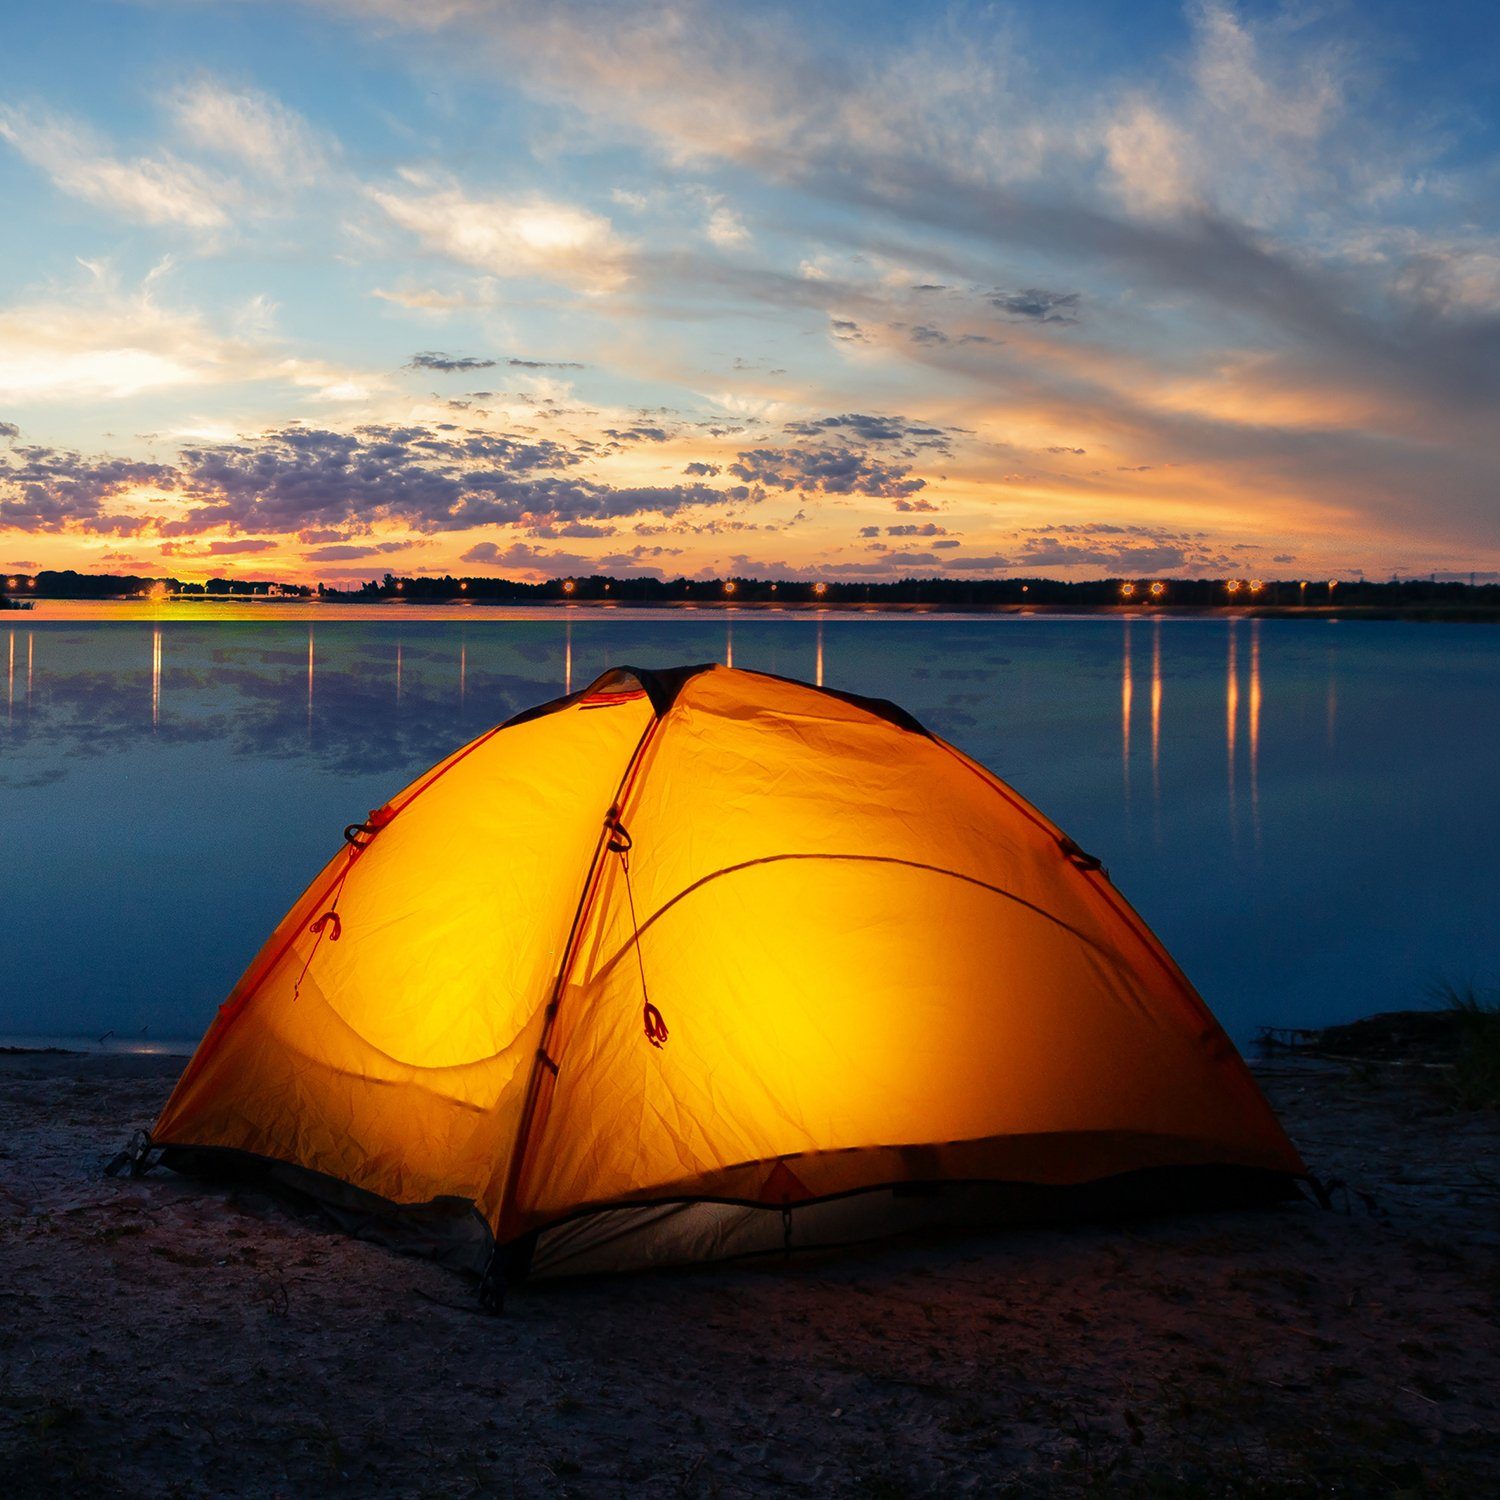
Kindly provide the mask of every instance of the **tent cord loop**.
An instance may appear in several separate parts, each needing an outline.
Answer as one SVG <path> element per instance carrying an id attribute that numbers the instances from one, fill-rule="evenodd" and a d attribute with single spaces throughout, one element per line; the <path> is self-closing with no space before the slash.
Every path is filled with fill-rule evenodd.
<path id="1" fill-rule="evenodd" d="M 313 920 L 308 930 L 321 936 L 325 927 L 331 928 L 328 934 L 330 942 L 336 942 L 340 939 L 342 930 L 340 918 L 335 908 L 331 908 Z"/>
<path id="2" fill-rule="evenodd" d="M 132 1178 L 144 1176 L 154 1164 L 150 1158 L 154 1149 L 150 1134 L 143 1130 L 137 1130 L 132 1135 L 126 1146 L 111 1159 L 105 1168 L 105 1176 L 116 1177 L 127 1171 Z"/>
<path id="3" fill-rule="evenodd" d="M 652 1047 L 662 1049 L 669 1038 L 669 1031 L 661 1012 L 650 1000 L 644 965 L 630 866 L 630 853 L 633 848 L 633 839 L 621 820 L 619 807 L 610 808 L 605 821 L 605 829 L 610 835 L 606 847 L 620 856 L 630 913 L 633 943 L 637 959 L 643 1002 L 643 1028 L 645 1037 Z"/>
<path id="4" fill-rule="evenodd" d="M 1085 871 L 1100 871 L 1106 873 L 1101 860 L 1085 851 L 1069 835 L 1063 834 L 1058 836 L 1058 844 L 1064 856 L 1079 869 Z"/>
<path id="5" fill-rule="evenodd" d="M 342 922 L 337 910 L 343 887 L 358 851 L 365 846 L 355 844 L 356 855 L 351 856 L 337 882 L 329 908 L 310 923 L 307 930 L 317 935 L 295 982 L 293 990 L 293 1002 L 300 998 L 300 989 L 315 955 L 325 936 L 332 942 L 338 941 L 342 934 Z"/>

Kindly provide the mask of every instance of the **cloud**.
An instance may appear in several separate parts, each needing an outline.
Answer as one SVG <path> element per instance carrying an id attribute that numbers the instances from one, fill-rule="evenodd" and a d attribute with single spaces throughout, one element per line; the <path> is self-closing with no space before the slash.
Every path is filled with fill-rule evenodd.
<path id="1" fill-rule="evenodd" d="M 0 308 L 0 400 L 21 404 L 115 401 L 180 389 L 197 390 L 246 382 L 282 383 L 317 400 L 363 400 L 381 387 L 381 376 L 361 375 L 323 361 L 286 357 L 269 330 L 266 303 L 258 297 L 234 310 L 217 327 L 196 309 L 169 304 L 160 294 L 172 261 L 164 260 L 134 288 L 122 287 L 106 265 L 88 265 L 86 278 L 31 301 Z"/>
<path id="2" fill-rule="evenodd" d="M 851 26 L 842 10 L 811 24 L 790 9 L 683 0 L 642 20 L 638 6 L 323 0 L 357 17 L 365 68 L 374 44 L 442 80 L 441 96 L 385 140 L 368 196 L 347 169 L 295 247 L 270 245 L 260 261 L 299 318 L 314 298 L 380 266 L 390 337 L 374 375 L 343 367 L 335 349 L 276 344 L 271 330 L 99 298 L 99 311 L 71 309 L 72 290 L 25 294 L 26 307 L 0 312 L 0 412 L 29 401 L 74 405 L 80 427 L 104 404 L 155 395 L 96 424 L 232 432 L 261 412 L 273 431 L 245 441 L 279 505 L 330 483 L 331 468 L 283 453 L 276 436 L 323 404 L 309 428 L 352 431 L 356 401 L 374 424 L 441 436 L 427 382 L 393 375 L 413 344 L 495 349 L 597 349 L 613 411 L 606 417 L 519 373 L 575 369 L 575 362 L 495 358 L 524 390 L 485 397 L 518 445 L 548 433 L 566 456 L 549 468 L 417 449 L 405 466 L 361 447 L 346 462 L 373 475 L 368 513 L 352 497 L 303 529 L 336 533 L 372 525 L 453 528 L 488 512 L 538 538 L 545 528 L 613 525 L 605 511 L 703 486 L 705 511 L 660 524 L 730 524 L 731 486 L 770 492 L 762 521 L 796 507 L 787 495 L 872 495 L 884 503 L 847 505 L 839 535 L 894 512 L 961 511 L 967 547 L 1023 553 L 993 522 L 1041 515 L 1178 516 L 1193 508 L 1239 535 L 1275 533 L 1312 558 L 1343 536 L 1359 548 L 1445 545 L 1444 561 L 1495 548 L 1493 413 L 1500 390 L 1500 246 L 1493 221 L 1490 146 L 1461 115 L 1471 98 L 1404 94 L 1373 71 L 1365 43 L 1384 32 L 1335 7 L 1242 7 L 1192 0 L 1185 25 L 1153 32 L 1147 50 L 1114 47 L 1109 22 L 1093 55 L 1053 68 L 1051 11 L 960 6 L 940 27 L 902 11 L 891 28 Z M 264 193 L 279 122 L 334 156 L 305 122 L 249 88 L 195 84 L 201 139 L 183 128 L 189 89 L 156 97 L 176 125 L 167 150 L 75 132 L 93 161 L 174 166 L 222 188 L 230 221 Z M 546 158 L 496 160 L 470 107 L 481 91 Z M 723 406 L 750 436 L 692 426 L 733 351 L 745 351 Z M 714 212 L 730 201 L 754 210 L 758 243 L 713 230 Z M 338 233 L 339 268 L 303 269 L 318 234 Z M 397 311 L 469 317 L 452 332 L 416 332 Z M 1055 528 L 1069 556 L 1126 545 Z M 219 504 L 207 478 L 198 504 L 180 487 L 166 517 Z M 890 401 L 931 415 L 930 425 L 877 415 Z M 426 167 L 388 167 L 391 144 Z M 1179 539 L 1138 536 L 1134 546 L 1192 547 Z M 246 380 L 290 387 L 242 392 Z"/>
<path id="3" fill-rule="evenodd" d="M 616 528 L 611 525 L 600 525 L 588 522 L 571 521 L 559 524 L 555 522 L 540 522 L 528 527 L 529 534 L 541 538 L 595 539 L 616 535 Z"/>
<path id="4" fill-rule="evenodd" d="M 913 422 L 901 416 L 888 416 L 857 413 L 847 413 L 785 423 L 784 430 L 794 436 L 816 437 L 832 432 L 845 432 L 863 442 L 873 444 L 900 444 L 911 450 L 926 448 L 947 451 L 951 446 L 949 433 L 944 428 Z"/>
<path id="5" fill-rule="evenodd" d="M 719 466 L 703 462 L 695 461 L 686 465 L 682 471 L 686 476 L 715 477 L 722 471 Z"/>
<path id="6" fill-rule="evenodd" d="M 833 317 L 829 321 L 830 331 L 835 339 L 843 342 L 864 343 L 870 342 L 868 336 L 855 320 Z"/>
<path id="7" fill-rule="evenodd" d="M 229 556 L 261 553 L 273 550 L 279 545 L 274 539 L 252 538 L 217 539 L 202 543 L 163 543 L 160 549 L 163 556 Z"/>
<path id="8" fill-rule="evenodd" d="M 163 151 L 151 156 L 121 158 L 84 125 L 56 116 L 9 107 L 0 109 L 0 136 L 30 163 L 46 174 L 60 191 L 132 220 L 153 225 L 171 225 L 202 231 L 222 229 L 230 222 L 229 208 L 241 197 L 235 185 Z"/>
<path id="9" fill-rule="evenodd" d="M 621 286 L 628 274 L 626 249 L 607 218 L 582 207 L 537 195 L 476 197 L 467 193 L 454 181 L 408 169 L 398 187 L 366 189 L 369 196 L 395 224 L 411 232 L 424 247 L 455 261 L 503 278 L 529 277 L 557 283 L 587 292 L 605 292 Z"/>
<path id="10" fill-rule="evenodd" d="M 1034 287 L 1018 291 L 993 293 L 988 299 L 989 303 L 1008 317 L 1017 320 L 1051 324 L 1069 324 L 1078 322 L 1080 294 L 1076 292 L 1062 293 Z"/>
<path id="11" fill-rule="evenodd" d="M 0 463 L 0 527 L 38 533 L 80 528 L 101 534 L 133 535 L 148 528 L 148 518 L 122 502 L 142 489 L 157 492 L 177 490 L 181 478 L 172 466 L 107 457 L 86 457 L 79 453 L 42 446 L 17 446 Z"/>
<path id="12" fill-rule="evenodd" d="M 6 421 L 0 421 L 0 440 L 14 440 L 20 436 L 20 429 L 16 424 Z"/>
<path id="13" fill-rule="evenodd" d="M 480 542 L 462 554 L 462 561 L 479 564 L 509 574 L 520 574 L 550 578 L 577 575 L 590 576 L 604 571 L 616 576 L 662 577 L 662 568 L 646 559 L 672 554 L 670 549 L 640 546 L 624 553 L 593 557 L 562 551 L 539 549 L 523 542 L 513 542 L 505 546 L 492 542 Z"/>
<path id="14" fill-rule="evenodd" d="M 1115 190 L 1130 211 L 1148 215 L 1175 213 L 1192 206 L 1199 200 L 1190 163 L 1191 150 L 1185 134 L 1147 100 L 1138 98 L 1131 100 L 1119 115 L 1108 124 L 1104 133 L 1104 147 Z"/>
<path id="15" fill-rule="evenodd" d="M 699 482 L 673 485 L 614 485 L 582 472 L 590 451 L 543 438 L 437 425 L 370 424 L 348 431 L 287 425 L 237 442 L 185 446 L 172 465 L 94 457 L 44 448 L 22 448 L 0 463 L 0 525 L 24 529 L 185 537 L 214 532 L 307 536 L 330 534 L 340 539 L 381 526 L 429 533 L 505 524 L 580 536 L 607 535 L 600 523 L 645 514 L 668 516 L 691 507 L 752 503 L 759 495 L 746 485 L 718 489 Z M 176 497 L 170 510 L 151 496 L 163 493 Z"/>
<path id="16" fill-rule="evenodd" d="M 1126 543 L 1113 546 L 1088 543 L 1053 537 L 1028 538 L 1012 566 L 1031 569 L 1068 569 L 1081 567 L 1102 568 L 1109 572 L 1124 574 L 1149 574 L 1181 570 L 1189 563 L 1189 551 L 1178 543 Z M 960 566 L 955 559 L 949 566 Z"/>
<path id="17" fill-rule="evenodd" d="M 340 562 L 365 559 L 405 550 L 411 545 L 408 541 L 390 541 L 370 544 L 333 544 L 314 549 L 305 554 L 306 560 L 313 563 Z"/>
<path id="18" fill-rule="evenodd" d="M 776 489 L 826 494 L 859 494 L 873 497 L 906 498 L 925 488 L 926 480 L 912 475 L 908 467 L 889 464 L 850 448 L 832 446 L 815 448 L 757 449 L 740 452 L 728 472 L 744 481 Z"/>
<path id="19" fill-rule="evenodd" d="M 391 289 L 377 287 L 370 291 L 371 296 L 415 312 L 444 315 L 453 311 L 470 308 L 475 305 L 475 298 L 469 290 L 454 292 L 444 292 L 433 288 Z"/>
<path id="20" fill-rule="evenodd" d="M 227 155 L 282 188 L 289 184 L 307 184 L 317 179 L 327 167 L 327 152 L 304 118 L 271 96 L 251 88 L 233 88 L 211 78 L 200 78 L 172 95 L 168 104 L 181 133 L 198 149 Z"/>
<path id="21" fill-rule="evenodd" d="M 456 356 L 436 351 L 423 351 L 415 354 L 407 361 L 406 368 L 446 373 L 466 372 L 492 368 L 498 363 L 495 359 L 470 356 Z"/>
<path id="22" fill-rule="evenodd" d="M 735 210 L 718 201 L 712 206 L 704 231 L 711 243 L 722 249 L 738 248 L 748 243 L 750 239 L 749 231 L 740 215 Z"/>

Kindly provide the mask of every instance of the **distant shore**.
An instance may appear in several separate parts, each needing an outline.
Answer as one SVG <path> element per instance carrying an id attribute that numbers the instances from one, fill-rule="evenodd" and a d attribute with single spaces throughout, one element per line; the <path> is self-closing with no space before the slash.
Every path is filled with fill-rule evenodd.
<path id="1" fill-rule="evenodd" d="M 314 607 L 317 611 L 373 607 L 452 609 L 567 609 L 924 615 L 1250 617 L 1500 622 L 1500 583 L 1473 573 L 1466 582 L 1456 578 L 1298 578 L 1113 577 L 1074 581 L 1043 577 L 915 576 L 877 582 L 834 570 L 821 577 L 685 577 L 585 575 L 532 581 L 494 576 L 386 575 L 357 584 L 289 583 L 273 579 L 215 578 L 203 581 L 49 570 L 0 578 L 0 594 L 19 602 L 65 601 L 70 605 L 171 611 L 182 606 L 202 607 L 207 618 L 231 605 L 272 608 Z"/>
<path id="2" fill-rule="evenodd" d="M 1087 618 L 1197 620 L 1269 619 L 1321 621 L 1389 621 L 1500 624 L 1500 604 L 1455 604 L 1195 605 L 888 602 L 833 601 L 823 602 L 706 598 L 687 600 L 532 599 L 515 600 L 328 597 L 196 596 L 144 600 L 136 597 L 72 599 L 47 597 L 27 611 L 27 624 L 81 616 L 80 605 L 90 619 L 118 610 L 122 615 L 170 620 L 179 609 L 183 618 L 207 619 L 241 609 L 258 615 L 334 619 L 343 614 L 379 610 L 400 614 L 428 611 L 443 617 L 558 615 L 592 616 L 615 613 L 762 615 L 813 617 L 863 616 L 934 617 Z"/>
<path id="3" fill-rule="evenodd" d="M 159 1169 L 142 1179 L 105 1179 L 100 1168 L 134 1128 L 150 1124 L 182 1065 L 180 1057 L 35 1053 L 0 1058 L 0 1464 L 8 1496 L 372 1494 L 890 1495 L 1474 1495 L 1500 1492 L 1500 1341 L 1495 1340 L 1500 1114 L 1451 1107 L 1430 1068 L 1287 1055 L 1255 1064 L 1261 1086 L 1316 1174 L 1333 1187 L 1331 1211 L 1312 1205 L 860 1247 L 823 1257 L 522 1288 L 499 1321 L 476 1313 L 472 1286 L 455 1274 L 343 1235 L 244 1186 L 208 1185 Z"/>

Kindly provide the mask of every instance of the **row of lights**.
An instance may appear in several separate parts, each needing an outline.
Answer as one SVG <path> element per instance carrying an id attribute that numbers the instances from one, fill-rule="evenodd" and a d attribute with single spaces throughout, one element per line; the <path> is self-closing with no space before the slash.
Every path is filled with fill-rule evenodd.
<path id="1" fill-rule="evenodd" d="M 572 595 L 578 586 L 574 579 L 565 579 L 562 584 L 562 589 L 565 594 Z M 728 580 L 722 586 L 723 593 L 727 596 L 733 596 L 737 590 L 736 581 Z M 814 595 L 821 597 L 826 594 L 827 586 L 826 582 L 818 582 L 813 585 Z M 772 583 L 769 590 L 774 593 L 778 588 L 777 583 Z M 611 586 L 607 581 L 603 586 L 606 592 L 610 591 Z M 467 584 L 460 584 L 461 588 L 466 588 Z"/>
<path id="2" fill-rule="evenodd" d="M 1156 581 L 1147 586 L 1129 582 L 1122 583 L 1120 587 L 1121 597 L 1127 599 L 1135 598 L 1138 592 L 1144 592 L 1154 599 L 1161 599 L 1166 594 L 1166 583 Z M 1265 590 L 1266 584 L 1262 579 L 1246 580 L 1233 579 L 1226 581 L 1224 586 L 1228 594 L 1236 595 L 1243 591 L 1256 596 Z M 1327 586 L 1330 592 L 1338 586 L 1338 580 L 1329 580 Z M 1309 581 L 1301 580 L 1298 588 L 1305 592 Z"/>
<path id="3" fill-rule="evenodd" d="M 12 591 L 18 588 L 22 581 L 16 577 L 11 577 L 6 580 L 6 585 L 7 589 Z M 33 577 L 25 580 L 26 587 L 31 588 L 35 588 L 37 580 Z"/>

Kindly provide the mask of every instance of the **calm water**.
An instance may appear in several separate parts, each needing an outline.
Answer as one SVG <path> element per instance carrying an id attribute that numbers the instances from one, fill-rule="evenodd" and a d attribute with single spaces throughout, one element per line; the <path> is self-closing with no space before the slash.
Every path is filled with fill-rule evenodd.
<path id="1" fill-rule="evenodd" d="M 893 699 L 1013 783 L 1104 862 L 1240 1040 L 1261 1024 L 1312 1024 L 1418 1002 L 1438 979 L 1493 983 L 1500 960 L 1494 916 L 1499 908 L 1500 628 L 1387 623 L 628 615 L 306 618 L 265 611 L 213 622 L 116 618 L 97 608 L 88 619 L 0 618 L 0 1034 L 195 1039 L 270 927 L 339 842 L 341 830 L 456 745 L 517 710 L 587 682 L 610 664 L 665 665 L 716 658 Z"/>

